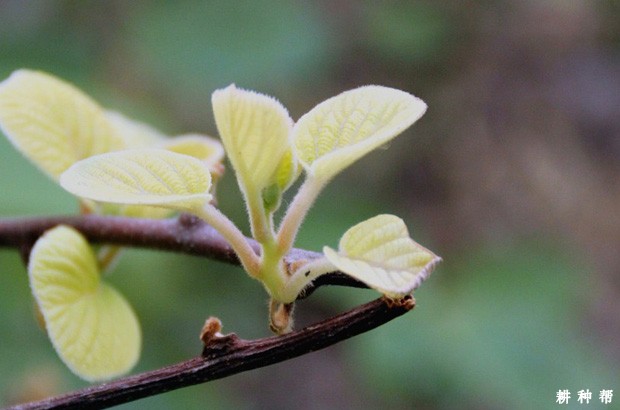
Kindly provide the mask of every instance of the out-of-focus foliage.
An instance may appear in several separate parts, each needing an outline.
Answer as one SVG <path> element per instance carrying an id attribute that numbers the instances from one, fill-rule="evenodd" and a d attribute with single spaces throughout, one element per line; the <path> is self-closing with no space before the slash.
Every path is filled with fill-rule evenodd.
<path id="1" fill-rule="evenodd" d="M 451 1 L 350 2 L 218 1 L 90 2 L 0 1 L 0 78 L 21 67 L 45 70 L 70 80 L 102 104 L 149 123 L 174 136 L 188 131 L 216 135 L 209 98 L 213 90 L 232 84 L 278 96 L 295 119 L 329 96 L 367 83 L 392 86 L 418 95 L 430 105 L 427 115 L 385 151 L 364 159 L 338 177 L 316 204 L 301 230 L 298 245 L 319 251 L 325 244 L 335 249 L 339 236 L 349 227 L 382 211 L 403 216 L 412 236 L 438 252 L 445 260 L 415 296 L 419 303 L 414 312 L 379 329 L 332 348 L 265 369 L 163 395 L 119 408 L 412 408 L 541 408 L 553 406 L 558 389 L 598 391 L 605 388 L 619 390 L 620 276 L 619 168 L 620 82 L 618 5 L 608 1 L 467 2 Z M 225 332 L 233 331 L 246 338 L 266 336 L 264 291 L 238 269 L 200 258 L 130 249 L 108 279 L 133 305 L 144 329 L 144 353 L 136 371 L 143 371 L 188 358 L 201 352 L 197 334 L 207 315 L 221 317 Z M 15 251 L 0 248 L 0 405 L 28 400 L 85 385 L 63 368 L 35 321 L 26 271 Z M 0 146 L 0 214 L 6 216 L 75 213 L 76 202 L 21 157 L 2 136 Z M 322 289 L 297 307 L 298 326 L 329 316 L 375 296 L 359 289 Z M 246 216 L 231 173 L 218 186 L 219 205 L 243 227 Z"/>
<path id="2" fill-rule="evenodd" d="M 588 309 L 589 297 L 596 291 L 586 282 L 580 289 L 572 285 L 582 280 L 583 266 L 567 264 L 561 252 L 535 242 L 511 247 L 500 246 L 469 250 L 466 255 L 457 256 L 446 273 L 455 278 L 453 284 L 444 278 L 439 285 L 437 281 L 418 297 L 419 308 L 433 311 L 432 315 L 420 315 L 410 318 L 410 326 L 391 324 L 387 326 L 383 335 L 373 334 L 365 341 L 356 341 L 357 348 L 351 356 L 362 362 L 366 372 L 375 376 L 372 380 L 377 390 L 383 393 L 393 405 L 404 408 L 411 398 L 418 403 L 432 403 L 437 407 L 453 408 L 463 406 L 473 408 L 549 408 L 549 392 L 559 391 L 558 384 L 576 392 L 584 387 L 614 385 L 617 375 L 598 349 L 593 334 L 584 335 L 579 329 L 587 325 L 580 313 Z M 419 386 L 418 395 L 407 394 L 412 385 Z M 403 340 L 408 346 L 407 350 L 402 347 Z"/>

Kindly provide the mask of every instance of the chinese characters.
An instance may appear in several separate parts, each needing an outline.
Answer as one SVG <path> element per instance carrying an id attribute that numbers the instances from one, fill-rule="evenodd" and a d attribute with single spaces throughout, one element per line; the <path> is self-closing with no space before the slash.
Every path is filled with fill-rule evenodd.
<path id="1" fill-rule="evenodd" d="M 571 392 L 567 389 L 561 389 L 556 392 L 556 404 L 568 404 L 571 397 Z M 592 399 L 592 392 L 588 389 L 582 390 L 577 391 L 578 396 L 576 398 L 579 404 L 589 404 Z M 613 389 L 604 389 L 599 391 L 599 399 L 602 404 L 611 404 L 613 397 Z"/>

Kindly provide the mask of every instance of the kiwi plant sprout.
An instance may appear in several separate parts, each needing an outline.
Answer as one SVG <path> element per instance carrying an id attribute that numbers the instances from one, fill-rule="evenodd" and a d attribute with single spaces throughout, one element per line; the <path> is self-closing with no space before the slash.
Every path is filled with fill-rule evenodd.
<path id="1" fill-rule="evenodd" d="M 426 279 L 440 258 L 411 239 L 402 218 L 382 213 L 352 227 L 342 235 L 337 250 L 325 246 L 321 257 L 289 264 L 285 262 L 306 215 L 324 187 L 344 169 L 374 149 L 383 146 L 420 118 L 426 110 L 426 103 L 405 91 L 375 85 L 363 86 L 326 99 L 295 122 L 277 99 L 230 85 L 212 93 L 212 107 L 220 139 L 194 134 L 170 137 L 149 126 L 104 108 L 74 86 L 47 73 L 20 69 L 0 83 L 0 128 L 16 149 L 52 179 L 79 199 L 81 213 L 160 219 L 182 212 L 195 215 L 216 229 L 230 244 L 247 275 L 261 282 L 270 298 L 269 326 L 277 334 L 287 334 L 291 329 L 294 300 L 319 276 L 338 270 L 393 300 L 409 295 Z M 115 378 L 130 371 L 139 358 L 142 343 L 139 322 L 127 299 L 104 279 L 103 274 L 112 268 L 121 248 L 115 245 L 91 245 L 78 229 L 61 224 L 46 231 L 33 245 L 28 264 L 30 285 L 53 346 L 64 363 L 78 376 L 92 382 Z M 232 166 L 246 206 L 252 236 L 260 247 L 257 252 L 238 227 L 215 206 L 215 186 L 223 174 L 225 155 Z M 302 174 L 304 179 L 279 221 L 273 216 L 283 203 L 282 196 Z"/>

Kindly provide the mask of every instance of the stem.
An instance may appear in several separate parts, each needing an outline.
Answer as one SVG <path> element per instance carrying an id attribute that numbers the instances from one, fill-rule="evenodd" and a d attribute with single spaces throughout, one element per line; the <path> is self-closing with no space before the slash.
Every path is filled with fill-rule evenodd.
<path id="1" fill-rule="evenodd" d="M 97 258 L 100 268 L 102 274 L 111 270 L 118 260 L 120 256 L 122 251 L 122 247 L 114 245 L 102 245 L 97 254 Z"/>
<path id="2" fill-rule="evenodd" d="M 225 238 L 236 253 L 243 267 L 250 276 L 257 277 L 260 271 L 260 261 L 257 255 L 248 242 L 243 234 L 233 222 L 211 204 L 206 204 L 203 208 L 199 208 L 194 211 L 196 215 L 207 222 L 221 234 Z"/>
<path id="3" fill-rule="evenodd" d="M 277 237 L 278 246 L 280 254 L 284 255 L 289 252 L 292 247 L 298 231 L 306 215 L 324 186 L 324 182 L 309 176 L 302 185 L 288 208 L 284 217 L 280 225 Z"/>
<path id="4" fill-rule="evenodd" d="M 245 187 L 240 185 L 241 190 L 244 191 L 245 200 L 248 211 L 251 226 L 252 236 L 260 243 L 264 243 L 268 241 L 273 241 L 274 233 L 265 211 L 261 195 L 254 190 L 249 190 Z"/>
<path id="5" fill-rule="evenodd" d="M 288 278 L 286 272 L 282 255 L 280 253 L 274 241 L 261 244 L 261 250 L 260 271 L 259 278 L 272 298 L 282 302 L 282 292 Z"/>

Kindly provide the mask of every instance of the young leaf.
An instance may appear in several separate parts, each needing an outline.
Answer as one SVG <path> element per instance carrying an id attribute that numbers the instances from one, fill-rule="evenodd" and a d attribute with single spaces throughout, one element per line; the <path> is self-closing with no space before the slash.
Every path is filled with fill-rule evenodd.
<path id="1" fill-rule="evenodd" d="M 209 191 L 211 184 L 211 176 L 206 166 L 196 158 L 160 149 L 136 149 L 98 155 L 81 161 L 70 167 L 60 178 L 61 186 L 75 195 L 96 201 L 135 205 L 152 205 L 190 212 L 201 207 L 212 199 Z"/>
<path id="2" fill-rule="evenodd" d="M 124 144 L 124 148 L 129 149 L 143 148 L 156 145 L 168 138 L 165 135 L 150 125 L 131 119 L 118 112 L 107 110 L 105 114 L 109 122 L 117 134 L 123 138 Z"/>
<path id="3" fill-rule="evenodd" d="M 126 300 L 118 291 L 101 281 L 95 256 L 91 248 L 81 234 L 72 228 L 65 226 L 59 226 L 48 231 L 36 242 L 31 254 L 28 268 L 31 288 L 43 316 L 48 334 L 56 351 L 66 365 L 78 376 L 89 381 L 98 381 L 112 378 L 128 372 L 138 360 L 141 348 L 141 331 L 135 314 Z"/>
<path id="4" fill-rule="evenodd" d="M 327 259 L 341 271 L 363 282 L 367 285 L 389 296 L 398 297 L 408 294 L 418 287 L 430 274 L 435 266 L 441 259 L 412 240 L 402 219 L 392 215 L 383 214 L 369 219 L 350 228 L 340 240 L 338 253 L 328 247 L 324 247 L 323 251 Z"/>
<path id="5" fill-rule="evenodd" d="M 270 97 L 250 91 L 239 89 L 232 85 L 227 88 L 215 91 L 212 97 L 213 108 L 217 127 L 228 156 L 234 168 L 241 187 L 247 195 L 247 189 L 259 193 L 263 189 L 273 183 L 274 174 L 283 157 L 291 146 L 289 138 L 292 127 L 292 121 L 286 109 L 276 100 Z"/>
<path id="6" fill-rule="evenodd" d="M 427 105 L 421 100 L 403 91 L 380 86 L 365 86 L 344 92 L 321 103 L 300 118 L 294 127 L 293 134 L 294 147 L 299 161 L 309 174 L 326 181 L 372 150 L 386 143 L 407 128 L 423 115 Z"/>
<path id="7" fill-rule="evenodd" d="M 293 184 L 301 172 L 298 162 L 292 150 L 287 150 L 284 154 L 274 173 L 272 179 L 278 187 L 281 192 L 283 192 Z"/>
<path id="8" fill-rule="evenodd" d="M 224 149 L 221 143 L 215 139 L 204 135 L 194 134 L 186 134 L 166 139 L 160 146 L 160 147 L 176 153 L 188 155 L 196 158 L 204 162 L 209 168 L 211 172 L 220 175 L 223 171 L 222 161 L 225 155 Z"/>
<path id="9" fill-rule="evenodd" d="M 149 205 L 127 205 L 115 203 L 101 202 L 80 198 L 80 202 L 82 214 L 89 214 L 91 213 L 99 215 L 118 216 L 123 216 L 133 218 L 158 219 L 164 219 L 174 215 L 176 211 L 170 208 L 165 208 Z"/>
<path id="10" fill-rule="evenodd" d="M 288 150 L 283 156 L 270 180 L 271 184 L 263 189 L 262 196 L 264 208 L 269 212 L 273 212 L 279 208 L 282 195 L 294 182 L 300 174 L 300 168 L 292 150 Z"/>
<path id="11" fill-rule="evenodd" d="M 96 154 L 122 149 L 124 145 L 122 138 L 113 130 L 102 108 L 75 87 L 57 78 L 45 73 L 27 70 L 19 70 L 12 73 L 10 77 L 0 84 L 0 128 L 18 150 L 55 180 L 71 165 L 77 161 Z"/>

